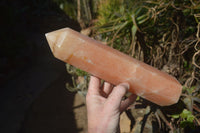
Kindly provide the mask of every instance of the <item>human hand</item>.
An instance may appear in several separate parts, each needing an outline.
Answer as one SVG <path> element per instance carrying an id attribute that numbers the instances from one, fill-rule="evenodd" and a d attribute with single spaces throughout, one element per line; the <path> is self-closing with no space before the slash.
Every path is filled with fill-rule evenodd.
<path id="1" fill-rule="evenodd" d="M 102 87 L 101 86 L 101 82 L 99 78 L 92 76 L 91 75 L 88 91 L 86 98 L 87 111 L 88 123 L 88 132 L 91 133 L 115 133 L 120 132 L 119 123 L 120 118 L 120 114 L 124 111 L 135 101 L 137 95 L 133 95 L 133 94 L 123 101 L 122 102 L 123 97 L 126 93 L 129 88 L 129 84 L 127 83 L 123 83 L 118 85 L 113 88 L 113 87 L 110 83 L 106 82 L 105 81 Z"/>

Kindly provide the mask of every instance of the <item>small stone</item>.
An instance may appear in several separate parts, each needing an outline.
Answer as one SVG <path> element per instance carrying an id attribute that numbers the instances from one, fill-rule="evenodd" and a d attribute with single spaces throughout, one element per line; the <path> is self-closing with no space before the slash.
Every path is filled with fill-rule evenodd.
<path id="1" fill-rule="evenodd" d="M 131 129 L 130 125 L 131 127 L 131 121 L 128 117 L 125 112 L 123 112 L 120 117 L 120 129 L 121 133 L 129 133 L 130 131 L 130 127 Z"/>

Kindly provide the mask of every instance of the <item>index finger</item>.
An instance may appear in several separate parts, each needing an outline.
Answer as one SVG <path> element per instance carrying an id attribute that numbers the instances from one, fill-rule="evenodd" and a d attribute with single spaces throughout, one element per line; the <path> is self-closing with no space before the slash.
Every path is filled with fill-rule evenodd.
<path id="1" fill-rule="evenodd" d="M 91 75 L 88 89 L 88 93 L 98 95 L 100 95 L 100 91 L 99 93 L 100 89 L 100 79 L 96 77 L 92 76 Z"/>

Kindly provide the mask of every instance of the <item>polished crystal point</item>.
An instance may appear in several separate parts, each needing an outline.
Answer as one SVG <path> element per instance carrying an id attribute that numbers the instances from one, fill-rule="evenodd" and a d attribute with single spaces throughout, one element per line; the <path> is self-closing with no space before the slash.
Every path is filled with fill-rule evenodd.
<path id="1" fill-rule="evenodd" d="M 65 28 L 60 30 L 55 31 L 45 34 L 51 49 L 55 57 L 80 69 L 81 69 L 115 85 L 119 84 L 123 82 L 127 82 L 131 85 L 129 91 L 159 105 L 164 106 L 170 105 L 175 103 L 178 101 L 182 91 L 182 87 L 180 83 L 173 77 L 165 73 L 160 71 L 155 68 L 120 52 L 97 41 L 81 34 L 69 28 Z"/>

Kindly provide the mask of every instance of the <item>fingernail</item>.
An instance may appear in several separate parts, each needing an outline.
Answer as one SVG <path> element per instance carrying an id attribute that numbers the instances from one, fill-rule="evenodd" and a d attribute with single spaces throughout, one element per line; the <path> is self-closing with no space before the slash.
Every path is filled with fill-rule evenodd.
<path id="1" fill-rule="evenodd" d="M 121 83 L 120 85 L 124 87 L 125 87 L 128 91 L 130 87 L 128 83 Z"/>

